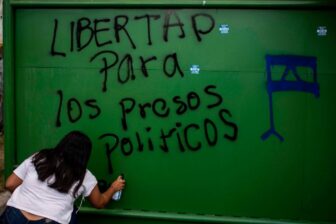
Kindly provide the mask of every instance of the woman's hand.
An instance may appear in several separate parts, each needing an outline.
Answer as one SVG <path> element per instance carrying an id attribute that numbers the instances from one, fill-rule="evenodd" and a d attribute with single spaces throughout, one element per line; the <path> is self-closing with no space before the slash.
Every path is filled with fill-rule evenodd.
<path id="1" fill-rule="evenodd" d="M 114 191 L 118 191 L 124 189 L 126 183 L 124 179 L 123 180 L 122 176 L 119 176 L 113 183 L 112 181 L 111 188 L 113 188 Z"/>
<path id="2" fill-rule="evenodd" d="M 113 195 L 118 191 L 124 189 L 125 185 L 125 180 L 121 177 L 123 176 L 119 176 L 110 186 L 105 192 L 101 193 L 98 187 L 98 184 L 96 185 L 89 196 L 89 200 L 94 207 L 97 208 L 104 208 L 106 204 L 110 201 Z"/>

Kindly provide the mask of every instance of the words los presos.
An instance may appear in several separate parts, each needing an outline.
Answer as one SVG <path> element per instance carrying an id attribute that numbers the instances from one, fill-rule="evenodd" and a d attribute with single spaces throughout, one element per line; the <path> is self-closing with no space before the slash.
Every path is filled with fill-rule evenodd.
<path id="1" fill-rule="evenodd" d="M 156 150 L 164 152 L 168 152 L 172 150 L 177 150 L 181 152 L 192 151 L 199 151 L 202 147 L 215 146 L 221 141 L 228 141 L 233 142 L 237 140 L 239 129 L 230 110 L 224 106 L 224 101 L 222 96 L 215 85 L 207 85 L 199 91 L 190 91 L 184 95 L 179 95 L 168 97 L 158 97 L 148 101 L 139 101 L 130 96 L 124 97 L 119 100 L 117 106 L 113 105 L 109 108 L 103 108 L 98 100 L 92 98 L 90 99 L 80 100 L 73 96 L 65 93 L 61 90 L 57 90 L 58 102 L 58 109 L 56 115 L 56 126 L 61 127 L 64 125 L 74 124 L 83 120 L 94 120 L 101 116 L 105 110 L 109 112 L 112 108 L 118 111 L 116 117 L 122 130 L 117 131 L 113 130 L 99 135 L 98 140 L 104 144 L 109 166 L 109 170 L 112 174 L 112 170 L 111 154 L 119 149 L 124 156 L 129 156 L 136 152 L 152 151 Z M 157 119 L 170 124 L 171 128 L 157 128 L 157 123 L 153 124 L 145 121 L 149 117 Z M 190 113 L 196 113 L 200 110 L 206 110 L 206 113 L 198 113 L 200 119 L 196 122 L 185 122 L 185 115 L 190 115 Z M 139 130 L 130 130 L 129 126 L 136 123 Z M 142 127 L 138 126 L 139 121 L 144 121 Z M 193 136 L 204 136 L 198 139 Z"/>

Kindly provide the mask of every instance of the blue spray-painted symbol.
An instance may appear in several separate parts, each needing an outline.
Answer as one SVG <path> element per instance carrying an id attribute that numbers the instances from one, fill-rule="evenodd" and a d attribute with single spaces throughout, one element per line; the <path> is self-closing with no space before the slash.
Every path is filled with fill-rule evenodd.
<path id="1" fill-rule="evenodd" d="M 272 134 L 276 136 L 280 141 L 284 141 L 284 139 L 275 129 L 273 113 L 273 105 L 272 96 L 273 92 L 286 91 L 295 91 L 311 93 L 318 98 L 319 96 L 319 86 L 317 82 L 317 70 L 316 57 L 297 56 L 289 55 L 267 55 L 266 58 L 267 85 L 267 90 L 269 98 L 270 125 L 270 129 L 261 136 L 262 140 L 268 139 Z M 296 69 L 298 67 L 304 67 L 312 69 L 313 80 L 312 82 L 308 82 L 301 79 Z M 282 75 L 281 80 L 272 80 L 272 76 L 271 69 L 272 66 L 285 66 L 285 70 Z M 290 71 L 292 72 L 295 78 L 294 81 L 286 79 Z"/>

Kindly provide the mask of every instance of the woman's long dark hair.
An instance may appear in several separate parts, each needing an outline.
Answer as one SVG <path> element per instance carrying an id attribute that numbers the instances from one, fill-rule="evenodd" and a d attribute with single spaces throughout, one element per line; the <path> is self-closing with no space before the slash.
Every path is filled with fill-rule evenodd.
<path id="1" fill-rule="evenodd" d="M 44 149 L 34 155 L 32 160 L 38 175 L 38 179 L 42 181 L 47 181 L 54 175 L 54 180 L 50 183 L 48 183 L 49 187 L 53 188 L 63 193 L 68 193 L 72 186 L 77 182 L 78 182 L 73 191 L 73 196 L 76 197 L 77 193 L 83 182 L 86 172 L 87 165 L 91 152 L 92 144 L 88 136 L 78 131 L 73 131 L 68 134 L 59 142 L 55 148 L 48 149 Z"/>

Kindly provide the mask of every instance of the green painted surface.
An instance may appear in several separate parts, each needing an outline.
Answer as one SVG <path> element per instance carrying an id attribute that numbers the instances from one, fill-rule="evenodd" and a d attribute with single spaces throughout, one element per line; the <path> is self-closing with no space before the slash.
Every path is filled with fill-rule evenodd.
<path id="1" fill-rule="evenodd" d="M 145 222 L 178 223 L 188 221 L 195 222 L 250 223 L 293 222 L 318 223 L 325 222 L 336 223 L 335 207 L 336 189 L 334 133 L 336 108 L 334 87 L 336 80 L 335 38 L 336 32 L 335 11 L 305 10 L 203 9 L 77 9 L 17 8 L 13 13 L 14 18 L 13 77 L 14 81 L 6 83 L 6 92 L 13 91 L 15 109 L 11 109 L 7 100 L 7 109 L 15 118 L 10 122 L 14 127 L 15 144 L 11 142 L 7 149 L 7 174 L 11 169 L 10 159 L 20 162 L 29 155 L 42 148 L 54 145 L 68 131 L 78 129 L 87 133 L 95 144 L 89 167 L 96 176 L 109 182 L 121 172 L 125 174 L 127 185 L 120 202 L 112 203 L 104 210 L 94 212 L 86 203 L 82 213 L 95 214 L 103 224 L 116 219 L 123 223 Z M 273 94 L 274 121 L 276 129 L 284 138 L 284 143 L 273 136 L 263 142 L 260 137 L 270 127 L 265 55 L 313 56 L 317 58 L 317 79 L 321 95 L 318 99 L 309 93 L 297 92 L 278 92 Z M 299 73 L 303 80 L 312 81 L 312 71 L 301 67 Z M 194 15 L 198 30 L 210 32 L 201 35 L 201 41 L 197 40 L 192 21 Z M 104 56 L 107 64 L 117 63 L 108 70 L 104 90 Z M 120 41 L 115 28 L 116 22 L 123 25 L 128 17 L 128 22 L 120 33 Z M 125 113 L 127 128 L 122 126 L 123 116 L 123 105 L 129 109 L 134 102 L 134 107 Z M 327 28 L 327 36 L 318 36 L 316 30 L 321 26 Z M 278 80 L 284 68 L 274 68 L 273 74 Z M 229 25 L 229 33 L 221 34 L 219 30 L 221 25 Z M 199 65 L 200 74 L 191 74 L 191 65 Z M 143 15 L 156 15 L 151 17 L 149 29 Z M 170 22 L 165 42 L 165 19 Z M 117 146 L 106 156 L 106 146 Z M 144 73 L 141 58 L 148 62 Z M 113 167 L 113 175 L 109 171 L 109 158 Z M 84 27 L 81 32 L 76 32 L 80 23 Z M 100 30 L 91 38 L 93 29 Z M 110 51 L 95 58 L 97 53 Z M 84 215 L 84 222 L 91 219 Z M 212 30 L 210 17 L 214 23 Z M 7 57 L 7 67 L 11 68 Z M 111 136 L 102 138 L 105 133 Z"/>
<path id="2" fill-rule="evenodd" d="M 158 1 L 152 0 L 130 0 L 126 1 L 122 0 L 95 0 L 93 4 L 91 0 L 21 0 L 10 0 L 10 3 L 14 6 L 36 7 L 41 6 L 49 6 L 53 7 L 57 6 L 68 7 L 79 5 L 83 7 L 88 7 L 93 8 L 103 6 L 113 6 L 122 7 L 129 6 L 142 7 L 146 6 L 153 7 L 198 7 L 213 7 L 217 8 L 226 7 L 239 7 L 243 8 L 256 7 L 265 8 L 284 7 L 299 8 L 306 7 L 310 8 L 319 7 L 325 7 L 336 6 L 335 1 L 331 0 L 204 0 L 162 0 Z"/>

